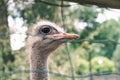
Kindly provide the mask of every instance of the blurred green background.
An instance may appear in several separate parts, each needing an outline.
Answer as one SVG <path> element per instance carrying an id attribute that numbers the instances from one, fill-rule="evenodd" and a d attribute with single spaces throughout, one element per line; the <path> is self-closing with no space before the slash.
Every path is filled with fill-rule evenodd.
<path id="1" fill-rule="evenodd" d="M 20 70 L 27 70 L 29 69 L 28 56 L 25 45 L 27 36 L 27 31 L 31 26 L 37 22 L 42 19 L 47 20 L 49 20 L 56 23 L 61 26 L 63 26 L 63 24 L 62 17 L 64 20 L 64 27 L 67 32 L 79 34 L 80 36 L 79 40 L 74 42 L 68 43 L 68 48 L 70 53 L 75 75 L 86 75 L 92 73 L 103 73 L 116 72 L 120 72 L 120 56 L 119 58 L 120 52 L 120 16 L 116 19 L 113 18 L 109 19 L 106 16 L 106 11 L 111 11 L 116 12 L 112 9 L 110 9 L 100 8 L 96 6 L 84 5 L 75 4 L 67 2 L 64 2 L 64 5 L 70 5 L 72 6 L 62 8 L 63 12 L 63 18 L 61 15 L 61 7 L 59 6 L 55 6 L 54 4 L 59 4 L 62 2 L 55 0 L 45 0 L 49 3 L 50 1 L 50 3 L 54 2 L 55 3 L 51 5 L 50 5 L 34 0 L 37 2 L 27 2 L 24 0 L 17 1 L 15 0 L 0 0 L 0 75 L 4 75 L 5 77 L 1 77 L 1 80 L 3 80 L 6 78 L 6 80 L 28 80 L 29 74 L 30 73 L 19 71 Z M 71 75 L 71 72 L 68 58 L 66 48 L 67 47 L 63 46 L 57 50 L 54 54 L 50 56 L 49 63 L 49 70 L 54 72 L 63 74 L 67 75 Z M 50 74 L 51 80 L 70 80 L 70 78 L 60 77 L 53 74 Z M 18 73 L 8 76 L 6 76 L 8 74 L 2 74 L 5 73 L 9 72 L 12 71 L 18 71 Z M 19 40 L 23 41 L 19 44 L 14 43 Z M 21 34 L 24 37 L 20 37 Z M 117 14 L 113 14 L 113 16 L 115 15 Z M 20 44 L 23 46 L 19 47 L 21 45 Z"/>

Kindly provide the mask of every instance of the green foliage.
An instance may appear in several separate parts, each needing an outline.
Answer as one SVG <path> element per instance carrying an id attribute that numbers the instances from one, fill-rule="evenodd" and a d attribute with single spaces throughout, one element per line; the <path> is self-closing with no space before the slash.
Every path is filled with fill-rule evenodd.
<path id="1" fill-rule="evenodd" d="M 94 19 L 96 19 L 99 12 L 99 11 L 96 10 L 96 7 L 91 6 L 93 7 L 84 7 L 86 6 L 78 8 L 77 8 L 73 10 L 70 14 L 70 17 L 71 15 L 73 19 L 77 19 L 81 22 L 86 22 L 87 24 L 86 28 L 81 32 L 80 37 L 83 39 L 87 38 L 89 35 L 91 33 L 96 30 L 97 27 L 99 27 L 99 23 L 95 21 L 97 20 Z"/>
<path id="2" fill-rule="evenodd" d="M 119 26 L 120 26 L 119 22 L 112 19 L 112 20 L 105 21 L 103 24 L 102 23 L 100 28 L 98 28 L 98 33 L 95 37 L 95 39 L 103 40 L 107 40 L 116 41 L 117 42 L 119 38 L 120 34 Z M 113 55 L 114 50 L 115 51 L 117 44 L 115 43 L 113 43 L 109 41 L 103 44 L 105 45 L 100 47 L 100 52 L 98 53 L 102 54 L 102 55 L 107 57 L 111 59 Z"/>
<path id="3" fill-rule="evenodd" d="M 101 57 L 97 57 L 93 58 L 91 62 L 92 62 L 92 72 L 96 73 L 99 72 L 103 72 L 101 73 L 108 72 L 114 72 L 115 71 L 115 67 L 114 62 L 105 57 L 99 56 Z"/>
<path id="4" fill-rule="evenodd" d="M 98 11 L 97 12 L 96 7 L 94 6 L 89 7 L 85 6 L 82 6 L 78 7 L 72 10 L 70 14 L 70 15 L 74 18 L 72 19 L 77 18 L 81 20 L 86 22 L 90 22 L 95 20 L 96 17 L 97 19 Z"/>
<path id="5" fill-rule="evenodd" d="M 117 49 L 114 54 L 113 59 L 115 63 L 116 71 L 119 72 L 120 70 L 120 55 L 119 57 L 120 53 L 120 47 L 117 47 Z"/>
<path id="6" fill-rule="evenodd" d="M 22 18 L 26 20 L 28 24 L 35 23 L 38 19 L 38 22 L 41 18 L 42 19 L 53 21 L 57 21 L 56 22 L 60 21 L 60 18 L 58 18 L 59 16 L 58 12 L 60 8 L 58 7 L 53 6 L 42 3 L 36 0 L 35 1 L 35 3 L 31 4 L 31 3 L 27 5 L 25 3 L 24 6 L 25 6 L 23 10 L 21 10 L 20 14 Z M 49 2 L 53 2 L 57 3 L 59 1 L 53 0 L 46 0 Z"/>
<path id="7" fill-rule="evenodd" d="M 2 51 L 0 50 L 0 64 L 2 65 L 0 66 L 0 71 L 2 71 L 4 62 L 3 64 Z M 0 72 L 1 73 L 1 72 Z"/>
<path id="8" fill-rule="evenodd" d="M 76 47 L 75 50 L 77 49 L 76 48 L 84 50 L 86 54 L 84 55 L 86 55 L 86 59 L 88 59 L 89 53 L 92 53 L 92 57 L 94 57 L 98 55 L 100 55 L 108 57 L 110 59 L 112 58 L 114 51 L 116 48 L 117 44 L 113 43 L 110 41 L 109 40 L 116 41 L 118 41 L 120 32 L 120 30 L 118 29 L 120 25 L 118 21 L 111 19 L 112 20 L 107 20 L 103 23 L 101 24 L 97 22 L 95 21 L 97 20 L 95 20 L 98 14 L 98 13 L 102 12 L 102 9 L 98 11 L 97 9 L 96 11 L 96 7 L 79 7 L 81 8 L 76 8 L 72 11 L 71 11 L 70 15 L 71 15 L 73 20 L 75 21 L 77 19 L 81 22 L 86 22 L 87 24 L 86 28 L 81 31 L 77 30 L 80 35 L 80 39 L 86 39 L 99 40 L 97 41 L 102 40 L 107 40 L 109 41 L 107 41 L 103 43 L 97 43 L 93 41 L 79 43 L 82 45 L 79 45 L 74 43 L 70 46 L 74 46 Z M 78 52 L 80 51 L 78 50 L 76 51 Z M 75 32 L 74 29 L 73 31 Z"/>
<path id="9" fill-rule="evenodd" d="M 7 34 L 11 33 L 9 31 L 8 22 L 7 17 L 8 19 L 8 10 L 7 12 L 8 5 L 7 4 L 8 0 L 0 0 L 0 61 L 1 67 L 0 68 L 1 72 L 5 72 L 13 70 L 13 67 L 12 66 L 15 59 L 13 54 L 11 52 L 10 40 L 10 36 Z"/>
<path id="10" fill-rule="evenodd" d="M 112 58 L 115 64 L 116 70 L 118 73 L 120 70 L 120 45 L 117 45 L 116 50 L 114 52 L 113 58 Z M 118 40 L 119 42 L 120 40 L 120 39 Z"/>
<path id="11" fill-rule="evenodd" d="M 88 71 L 89 68 L 88 61 L 87 61 L 83 59 L 78 59 L 74 61 L 74 65 L 75 73 L 78 75 L 84 74 L 88 74 L 89 70 Z"/>

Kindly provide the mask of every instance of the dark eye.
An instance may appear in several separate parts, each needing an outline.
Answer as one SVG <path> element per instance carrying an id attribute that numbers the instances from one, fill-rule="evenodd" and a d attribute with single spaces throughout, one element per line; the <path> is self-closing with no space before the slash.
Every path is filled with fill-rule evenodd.
<path id="1" fill-rule="evenodd" d="M 50 28 L 48 27 L 44 28 L 41 30 L 43 33 L 49 33 L 50 32 Z"/>

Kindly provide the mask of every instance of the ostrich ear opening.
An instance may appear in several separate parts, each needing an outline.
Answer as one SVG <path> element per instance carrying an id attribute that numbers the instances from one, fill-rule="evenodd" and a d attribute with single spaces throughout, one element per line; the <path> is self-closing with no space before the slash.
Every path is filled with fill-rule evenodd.
<path id="1" fill-rule="evenodd" d="M 32 27 L 30 27 L 29 29 L 28 27 L 27 34 L 30 35 L 31 35 L 32 29 Z"/>

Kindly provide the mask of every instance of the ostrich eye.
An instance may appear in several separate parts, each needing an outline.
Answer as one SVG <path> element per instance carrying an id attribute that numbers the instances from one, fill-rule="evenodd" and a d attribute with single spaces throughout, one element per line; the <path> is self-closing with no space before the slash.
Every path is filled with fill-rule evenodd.
<path id="1" fill-rule="evenodd" d="M 49 33 L 50 32 L 50 28 L 43 28 L 42 31 L 44 33 Z"/>
<path id="2" fill-rule="evenodd" d="M 47 34 L 51 32 L 51 30 L 50 26 L 43 26 L 40 31 L 43 33 Z"/>

